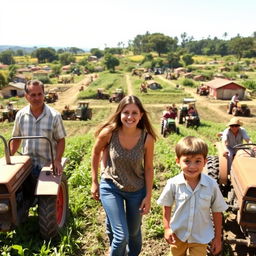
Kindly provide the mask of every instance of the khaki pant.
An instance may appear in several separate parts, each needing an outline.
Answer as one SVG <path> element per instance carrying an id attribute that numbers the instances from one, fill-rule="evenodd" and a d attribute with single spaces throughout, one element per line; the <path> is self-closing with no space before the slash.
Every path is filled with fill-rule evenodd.
<path id="1" fill-rule="evenodd" d="M 172 244 L 170 248 L 170 252 L 169 256 L 206 256 L 207 254 L 207 244 L 191 243 L 183 242 L 177 238 L 175 244 Z"/>

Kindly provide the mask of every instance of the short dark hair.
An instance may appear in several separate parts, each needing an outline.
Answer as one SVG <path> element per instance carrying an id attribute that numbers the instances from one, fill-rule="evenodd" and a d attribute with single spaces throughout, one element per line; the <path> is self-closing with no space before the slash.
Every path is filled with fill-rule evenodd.
<path id="1" fill-rule="evenodd" d="M 44 93 L 44 84 L 39 80 L 31 80 L 27 81 L 27 82 L 24 87 L 25 92 L 26 92 L 28 95 L 29 91 L 28 87 L 31 85 L 41 86 L 41 87 Z"/>
<path id="2" fill-rule="evenodd" d="M 175 150 L 177 158 L 179 158 L 184 155 L 191 155 L 202 154 L 206 159 L 208 152 L 208 147 L 206 143 L 201 139 L 193 136 L 189 136 L 182 138 L 176 145 Z"/>

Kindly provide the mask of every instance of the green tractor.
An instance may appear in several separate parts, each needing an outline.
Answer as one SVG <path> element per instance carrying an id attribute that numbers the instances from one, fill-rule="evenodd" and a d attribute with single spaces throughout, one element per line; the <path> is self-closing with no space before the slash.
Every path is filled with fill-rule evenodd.
<path id="1" fill-rule="evenodd" d="M 63 120 L 77 120 L 77 119 L 81 120 L 85 120 L 85 121 L 92 118 L 92 110 L 93 109 L 89 108 L 89 102 L 83 101 L 79 101 L 76 109 L 70 109 L 69 106 L 66 105 L 61 115 Z"/>
<path id="2" fill-rule="evenodd" d="M 92 110 L 93 109 L 89 108 L 89 102 L 83 101 L 79 101 L 78 104 L 78 106 L 76 110 L 75 111 L 76 117 L 81 120 L 86 120 L 90 119 L 91 121 L 92 115 Z"/>

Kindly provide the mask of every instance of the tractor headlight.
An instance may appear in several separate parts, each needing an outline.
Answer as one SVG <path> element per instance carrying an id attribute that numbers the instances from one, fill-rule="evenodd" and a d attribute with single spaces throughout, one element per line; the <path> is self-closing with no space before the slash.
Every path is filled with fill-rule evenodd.
<path id="1" fill-rule="evenodd" d="M 245 211 L 247 212 L 256 213 L 256 202 L 252 202 L 248 201 L 246 202 L 245 203 Z"/>
<path id="2" fill-rule="evenodd" d="M 0 214 L 6 213 L 9 209 L 9 205 L 6 203 L 0 203 Z"/>

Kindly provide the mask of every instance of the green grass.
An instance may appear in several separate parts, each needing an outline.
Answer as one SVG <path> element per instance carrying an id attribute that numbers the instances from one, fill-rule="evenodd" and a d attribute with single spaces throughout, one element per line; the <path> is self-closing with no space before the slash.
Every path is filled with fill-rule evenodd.
<path id="1" fill-rule="evenodd" d="M 79 99 L 88 99 L 93 98 L 95 99 L 97 95 L 97 88 L 104 88 L 104 92 L 110 94 L 114 92 L 116 88 L 121 88 L 125 91 L 126 91 L 125 80 L 124 76 L 122 72 L 111 73 L 107 72 L 102 72 L 104 73 L 101 73 L 98 79 L 92 83 L 91 83 L 89 88 L 86 90 L 79 93 Z"/>

